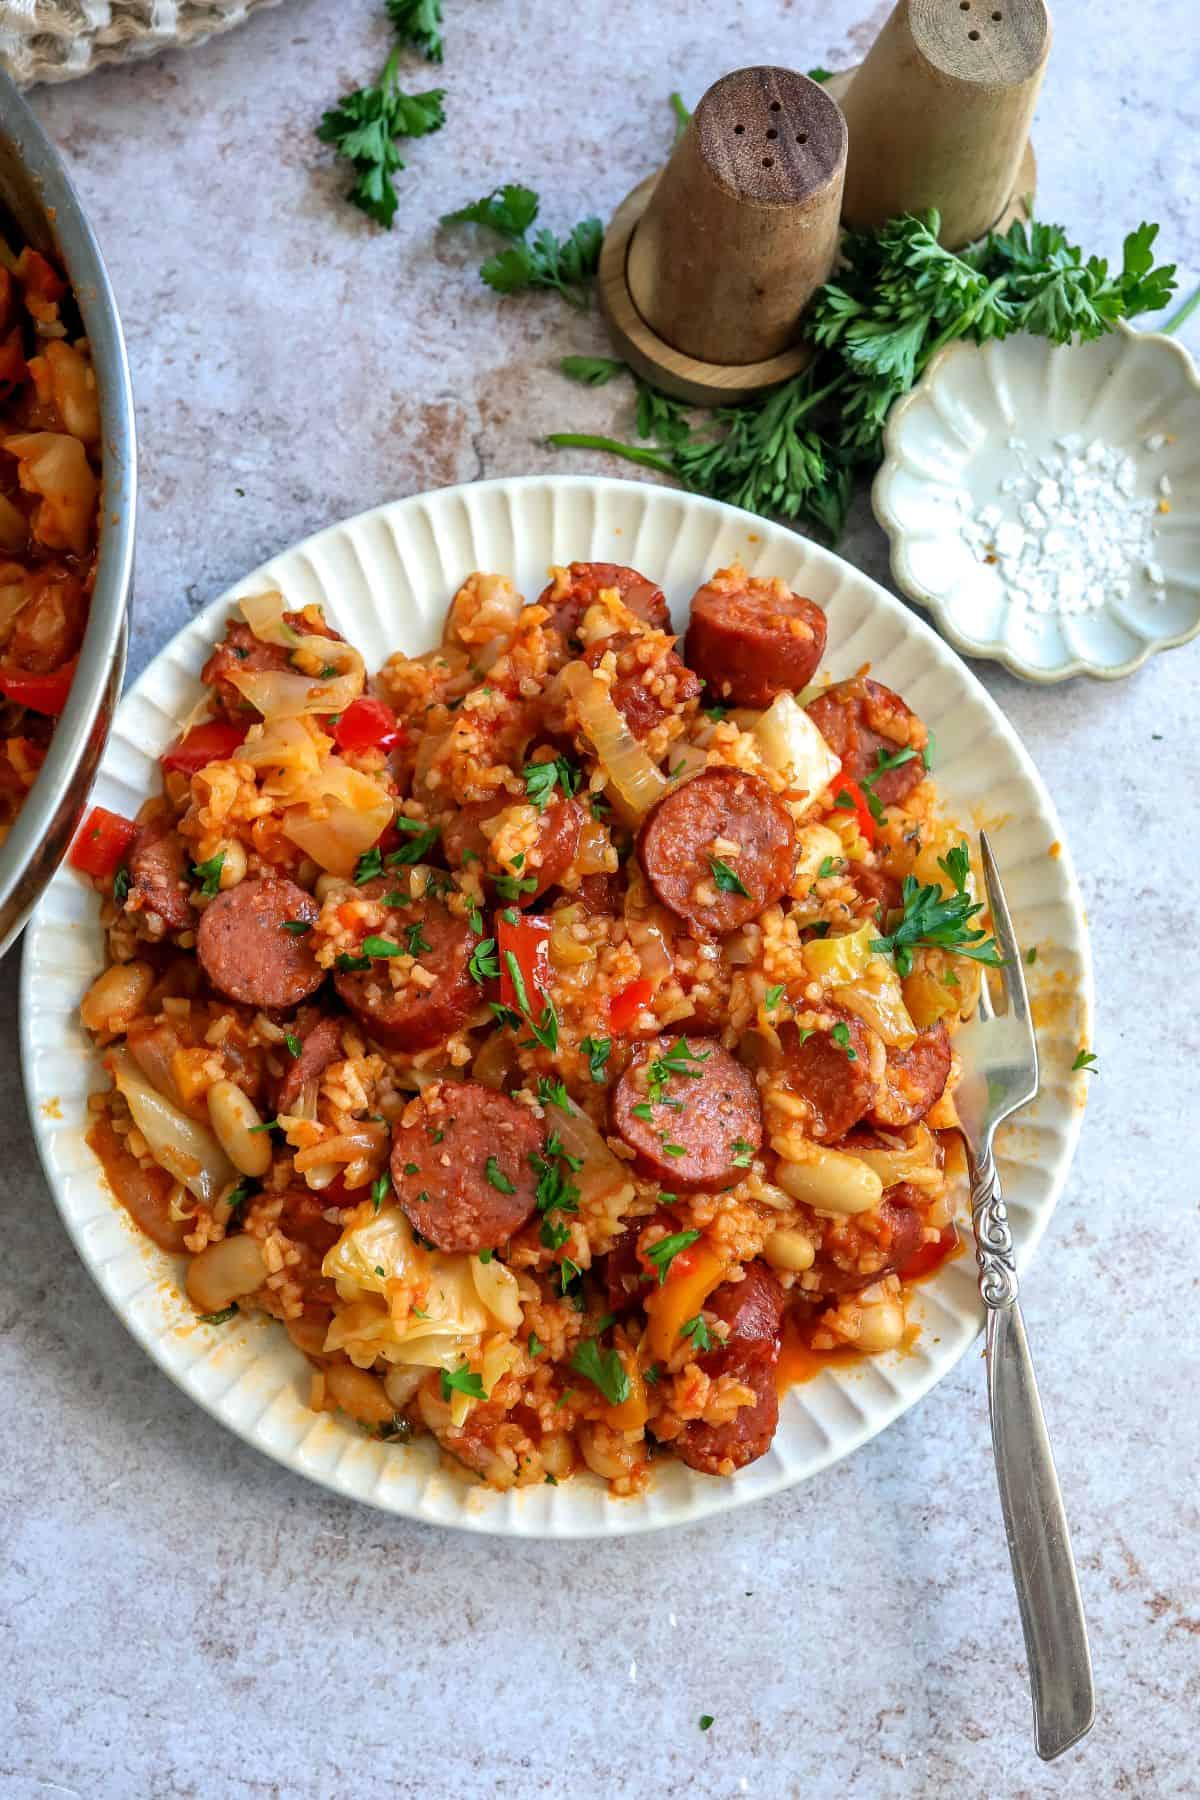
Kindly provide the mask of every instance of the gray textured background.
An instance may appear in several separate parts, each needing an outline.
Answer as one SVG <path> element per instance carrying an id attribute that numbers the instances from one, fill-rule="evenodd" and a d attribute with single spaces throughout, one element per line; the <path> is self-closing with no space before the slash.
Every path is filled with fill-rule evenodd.
<path id="1" fill-rule="evenodd" d="M 710 1525 L 606 1547 L 538 1546 L 436 1534 L 337 1501 L 243 1448 L 177 1393 L 125 1335 L 76 1260 L 50 1202 L 25 1122 L 15 1043 L 16 955 L 3 968 L 4 1257 L 0 1258 L 0 1362 L 9 1408 L 0 1454 L 0 1793 L 16 1796 L 440 1796 L 668 1793 L 891 1797 L 1194 1795 L 1200 1651 L 1196 1426 L 1196 1019 L 1191 881 L 1196 843 L 1195 711 L 1200 644 L 1111 687 L 1076 682 L 1044 693 L 978 669 L 1029 745 L 1059 805 L 1089 906 L 1097 962 L 1100 1066 L 1074 1176 L 1028 1287 L 1027 1314 L 1080 1561 L 1101 1699 L 1094 1736 L 1049 1773 L 1033 1757 L 1020 1639 L 992 1481 L 981 1366 L 974 1356 L 886 1436 L 805 1488 Z M 450 0 L 445 70 L 413 65 L 411 86 L 447 86 L 447 130 L 413 147 L 395 232 L 380 233 L 338 199 L 345 179 L 311 135 L 322 107 L 381 66 L 388 33 L 372 0 L 292 0 L 219 43 L 36 96 L 36 108 L 66 155 L 107 253 L 128 335 L 140 416 L 143 484 L 132 673 L 207 599 L 258 561 L 323 524 L 396 495 L 475 476 L 564 466 L 538 444 L 546 429 L 629 425 L 621 387 L 591 394 L 562 382 L 556 357 L 602 346 L 600 324 L 541 297 L 499 302 L 474 280 L 472 245 L 433 230 L 436 215 L 506 178 L 538 186 L 551 225 L 610 209 L 668 147 L 670 88 L 693 100 L 719 73 L 755 60 L 843 66 L 859 57 L 888 10 L 856 0 L 652 0 Z M 1043 211 L 1110 256 L 1139 217 L 1154 217 L 1188 287 L 1200 277 L 1194 11 L 1188 0 L 1064 0 L 1036 129 Z M 847 554 L 886 580 L 883 539 L 861 507 Z"/>

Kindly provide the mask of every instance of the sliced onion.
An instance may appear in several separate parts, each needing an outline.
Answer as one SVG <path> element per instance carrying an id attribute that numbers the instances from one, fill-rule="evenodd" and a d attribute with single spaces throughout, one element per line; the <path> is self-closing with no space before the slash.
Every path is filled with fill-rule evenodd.
<path id="1" fill-rule="evenodd" d="M 283 833 L 325 871 L 349 878 L 359 857 L 374 846 L 394 815 L 394 800 L 379 783 L 353 769 L 338 757 L 327 757 L 303 792 L 303 803 L 289 807 L 283 817 Z"/>
<path id="2" fill-rule="evenodd" d="M 666 790 L 667 781 L 629 729 L 605 685 L 583 662 L 568 663 L 562 672 L 562 681 L 575 703 L 581 727 L 592 744 L 596 757 L 621 803 L 634 822 L 640 821 Z"/>
<path id="3" fill-rule="evenodd" d="M 230 671 L 229 680 L 267 719 L 297 717 L 307 713 L 341 712 L 362 693 L 365 682 L 365 666 L 360 653 L 344 640 L 299 632 L 285 620 L 283 596 L 277 592 L 246 596 L 240 603 L 244 619 L 259 640 L 283 647 L 293 654 L 304 650 L 338 672 L 335 677 L 321 679 L 296 670 Z"/>
<path id="4" fill-rule="evenodd" d="M 936 1142 L 926 1126 L 920 1125 L 915 1130 L 913 1141 L 908 1144 L 899 1139 L 894 1148 L 856 1147 L 855 1155 L 875 1172 L 885 1190 L 901 1182 L 908 1182 L 921 1188 L 939 1188 L 943 1179 Z"/>
<path id="5" fill-rule="evenodd" d="M 632 1196 L 633 1186 L 628 1166 L 615 1156 L 587 1114 L 570 1101 L 569 1111 L 563 1112 L 555 1105 L 548 1115 L 554 1132 L 567 1154 L 581 1161 L 582 1166 L 571 1178 L 585 1204 L 611 1200 L 622 1189 L 628 1190 L 627 1198 Z"/>
<path id="6" fill-rule="evenodd" d="M 916 1028 L 907 1008 L 899 978 L 889 964 L 880 957 L 874 957 L 862 975 L 849 984 L 836 987 L 831 997 L 837 1005 L 855 1014 L 877 1033 L 886 1045 L 903 1050 L 909 1049 L 916 1040 Z"/>
<path id="7" fill-rule="evenodd" d="M 111 1051 L 106 1060 L 115 1082 L 126 1101 L 135 1124 L 158 1164 L 190 1190 L 203 1204 L 211 1208 L 226 1185 L 237 1180 L 237 1172 L 211 1132 L 175 1106 L 150 1085 L 129 1052 L 122 1048 Z"/>
<path id="8" fill-rule="evenodd" d="M 243 597 L 239 603 L 244 618 L 253 633 L 260 641 L 274 644 L 291 649 L 297 647 L 301 641 L 301 634 L 284 619 L 285 609 L 283 595 L 278 591 L 273 590 Z"/>

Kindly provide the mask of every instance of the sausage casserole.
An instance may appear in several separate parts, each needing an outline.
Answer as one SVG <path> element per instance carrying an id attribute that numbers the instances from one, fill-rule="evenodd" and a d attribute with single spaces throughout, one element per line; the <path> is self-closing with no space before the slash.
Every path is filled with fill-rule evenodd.
<path id="1" fill-rule="evenodd" d="M 362 658 L 312 607 L 286 612 L 278 594 L 246 598 L 203 670 L 208 701 L 162 758 L 163 787 L 123 829 L 127 860 L 96 882 L 110 961 L 82 1004 L 114 1085 L 93 1099 L 90 1140 L 120 1201 L 157 1244 L 187 1257 L 186 1291 L 206 1321 L 258 1309 L 278 1318 L 310 1365 L 310 1402 L 395 1441 L 430 1432 L 455 1462 L 498 1489 L 559 1480 L 586 1466 L 624 1495 L 642 1490 L 654 1456 L 672 1454 L 706 1475 L 729 1476 L 770 1449 L 785 1383 L 826 1359 L 903 1349 L 912 1284 L 955 1248 L 946 1157 L 956 1124 L 954 1032 L 974 1008 L 991 944 L 974 928 L 965 847 L 936 813 L 926 729 L 900 698 L 866 672 L 809 688 L 825 653 L 826 618 L 811 601 L 735 567 L 717 572 L 696 597 L 682 654 L 660 589 L 634 569 L 574 563 L 528 605 L 502 575 L 472 574 L 453 599 L 438 649 L 390 659 L 368 685 Z"/>

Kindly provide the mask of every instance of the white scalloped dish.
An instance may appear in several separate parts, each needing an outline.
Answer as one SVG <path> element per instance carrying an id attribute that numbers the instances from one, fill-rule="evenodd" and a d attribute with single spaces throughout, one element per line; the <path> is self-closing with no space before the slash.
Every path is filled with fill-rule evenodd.
<path id="1" fill-rule="evenodd" d="M 933 359 L 917 387 L 892 410 L 885 433 L 886 457 L 873 486 L 873 510 L 891 540 L 891 568 L 899 588 L 933 615 L 944 635 L 966 655 L 995 659 L 1028 680 L 1049 684 L 1079 673 L 1110 680 L 1131 673 L 1156 652 L 1186 643 L 1200 632 L 1200 386 L 1191 358 L 1172 338 L 1122 326 L 1098 340 L 1060 348 L 1025 333 L 982 345 L 954 343 Z M 1066 541 L 1082 527 L 1137 538 L 1125 501 L 1146 516 L 1148 555 L 1127 547 L 1115 552 L 1112 571 L 1080 592 L 1073 590 L 1068 542 L 1061 581 L 1047 576 L 1034 596 L 1019 559 L 1034 548 L 1028 522 Z M 1089 453 L 1122 457 L 1127 493 L 1103 484 L 1088 518 L 1056 491 L 1064 460 Z M 981 519 L 1010 533 L 1007 544 L 973 528 Z M 1053 496 L 1044 516 L 1032 502 L 1039 487 Z"/>
<path id="2" fill-rule="evenodd" d="M 1069 1067 L 1091 1024 L 1090 959 L 1080 900 L 1050 800 L 1013 731 L 959 659 L 897 600 L 831 553 L 782 528 L 711 501 L 631 482 L 586 477 L 504 480 L 413 497 L 337 525 L 276 558 L 204 610 L 141 675 L 119 710 L 93 800 L 130 816 L 159 782 L 157 759 L 198 697 L 200 669 L 237 594 L 277 586 L 291 608 L 315 600 L 375 667 L 397 648 L 416 653 L 439 638 L 446 602 L 475 567 L 512 573 L 525 595 L 539 591 L 549 563 L 591 559 L 631 563 L 661 582 L 681 629 L 691 593 L 716 568 L 740 559 L 753 574 L 778 576 L 825 608 L 830 624 L 824 670 L 842 678 L 869 660 L 879 677 L 901 692 L 937 736 L 937 779 L 952 818 L 990 829 L 1022 940 L 1039 948 L 1033 985 L 1040 1026 L 1043 1093 L 1002 1143 L 1001 1168 L 1022 1266 L 1041 1237 L 1067 1173 L 1081 1121 L 1082 1082 Z M 77 1015 L 79 999 L 103 964 L 95 895 L 65 866 L 51 884 L 26 934 L 22 983 L 22 1052 L 32 1121 L 52 1192 L 79 1253 L 134 1336 L 183 1390 L 254 1447 L 338 1493 L 426 1522 L 517 1536 L 565 1538 L 623 1533 L 681 1523 L 742 1504 L 813 1475 L 870 1438 L 926 1393 L 970 1345 L 982 1322 L 971 1257 L 954 1258 L 920 1289 L 920 1335 L 911 1350 L 824 1371 L 785 1395 L 776 1442 L 763 1458 L 728 1481 L 707 1477 L 664 1458 L 640 1499 L 614 1500 L 593 1477 L 506 1493 L 483 1489 L 441 1463 L 429 1439 L 405 1446 L 372 1440 L 339 1415 L 312 1413 L 306 1405 L 307 1366 L 279 1326 L 257 1314 L 216 1329 L 199 1323 L 180 1291 L 172 1261 L 137 1232 L 105 1185 L 85 1138 L 87 1093 L 104 1082 Z"/>

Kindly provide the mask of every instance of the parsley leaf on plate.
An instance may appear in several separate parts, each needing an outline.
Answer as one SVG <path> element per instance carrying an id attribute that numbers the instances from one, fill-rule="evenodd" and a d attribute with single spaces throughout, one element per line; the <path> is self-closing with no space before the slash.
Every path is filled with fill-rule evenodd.
<path id="1" fill-rule="evenodd" d="M 620 1405 L 630 1396 L 630 1378 L 615 1349 L 602 1350 L 596 1337 L 590 1337 L 577 1344 L 568 1363 L 572 1370 L 590 1380 L 611 1405 Z"/>

